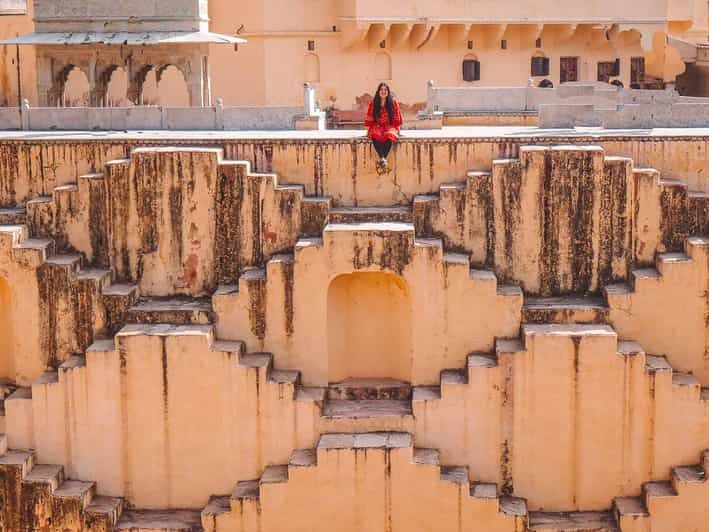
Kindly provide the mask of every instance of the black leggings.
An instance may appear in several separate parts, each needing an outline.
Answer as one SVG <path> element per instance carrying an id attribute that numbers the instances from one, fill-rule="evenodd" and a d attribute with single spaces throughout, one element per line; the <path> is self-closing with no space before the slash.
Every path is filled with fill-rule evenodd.
<path id="1" fill-rule="evenodd" d="M 374 139 L 372 139 L 375 149 L 378 154 L 381 158 L 385 158 L 388 156 L 393 145 L 393 143 L 390 139 L 384 142 Z"/>

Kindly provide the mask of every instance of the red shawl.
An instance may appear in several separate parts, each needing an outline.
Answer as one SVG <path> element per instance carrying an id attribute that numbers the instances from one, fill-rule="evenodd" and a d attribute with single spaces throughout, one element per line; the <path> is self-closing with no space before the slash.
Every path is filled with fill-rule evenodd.
<path id="1" fill-rule="evenodd" d="M 403 121 L 400 111 L 399 105 L 395 100 L 393 103 L 393 118 L 390 118 L 386 106 L 381 107 L 379 119 L 375 121 L 373 111 L 374 106 L 372 101 L 369 106 L 366 119 L 365 124 L 368 129 L 368 136 L 373 139 L 383 142 L 389 140 L 398 141 L 399 131 Z"/>

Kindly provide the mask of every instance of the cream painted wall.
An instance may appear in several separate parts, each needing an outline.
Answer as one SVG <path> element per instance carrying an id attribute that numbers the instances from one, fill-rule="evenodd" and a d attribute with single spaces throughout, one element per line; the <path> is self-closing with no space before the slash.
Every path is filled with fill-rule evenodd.
<path id="1" fill-rule="evenodd" d="M 390 274 L 375 272 L 342 275 L 333 280 L 329 288 L 328 299 L 328 320 L 329 382 L 336 382 L 349 378 L 369 378 L 374 377 L 391 378 L 407 381 L 411 379 L 412 354 L 411 347 L 411 302 L 407 285 L 402 278 Z"/>

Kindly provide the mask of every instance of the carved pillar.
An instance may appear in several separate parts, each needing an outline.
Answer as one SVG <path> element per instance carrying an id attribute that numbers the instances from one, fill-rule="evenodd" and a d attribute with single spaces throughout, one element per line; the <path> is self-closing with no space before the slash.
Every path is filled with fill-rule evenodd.
<path id="1" fill-rule="evenodd" d="M 55 73 L 53 70 L 53 65 L 51 59 L 40 49 L 37 54 L 37 73 L 38 79 L 37 83 L 38 97 L 38 105 L 45 107 L 52 106 L 52 97 L 53 81 L 55 77 Z"/>

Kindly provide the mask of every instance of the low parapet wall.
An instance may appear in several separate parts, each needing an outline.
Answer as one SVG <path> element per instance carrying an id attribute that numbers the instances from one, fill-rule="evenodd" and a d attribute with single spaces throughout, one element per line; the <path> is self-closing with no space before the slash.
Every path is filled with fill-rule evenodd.
<path id="1" fill-rule="evenodd" d="M 623 104 L 608 108 L 601 108 L 586 104 L 564 104 L 542 105 L 539 112 L 539 127 L 546 128 L 600 127 L 611 129 L 691 128 L 709 127 L 709 99 L 705 99 L 691 98 L 686 101 L 681 98 L 674 102 L 660 102 Z"/>
<path id="2" fill-rule="evenodd" d="M 179 107 L 141 106 L 140 107 L 110 108 L 79 107 L 75 108 L 27 107 L 21 110 L 17 108 L 0 108 L 0 130 L 114 130 L 283 130 L 296 129 L 298 121 L 312 118 L 305 114 L 303 107 L 281 106 L 255 107 Z M 312 117 L 317 121 L 319 117 Z"/>
<path id="3" fill-rule="evenodd" d="M 421 113 L 421 118 L 439 117 L 442 124 L 447 124 L 453 116 L 460 122 L 462 116 L 475 120 L 481 115 L 525 114 L 538 116 L 538 126 L 544 128 L 603 127 L 611 129 L 631 129 L 705 127 L 709 126 L 709 98 L 683 97 L 673 90 L 628 90 L 601 83 L 568 83 L 555 88 L 517 87 L 436 87 L 430 81 L 426 113 Z"/>
<path id="4" fill-rule="evenodd" d="M 76 130 L 80 131 L 97 130 L 117 131 L 130 130 L 173 130 L 186 131 L 209 130 L 268 130 L 325 129 L 325 113 L 316 106 L 314 87 L 304 84 L 304 106 L 254 106 L 232 107 L 224 106 L 219 99 L 215 106 L 199 107 L 138 106 L 132 107 L 30 107 L 26 99 L 22 108 L 0 108 L 0 130 Z"/>

